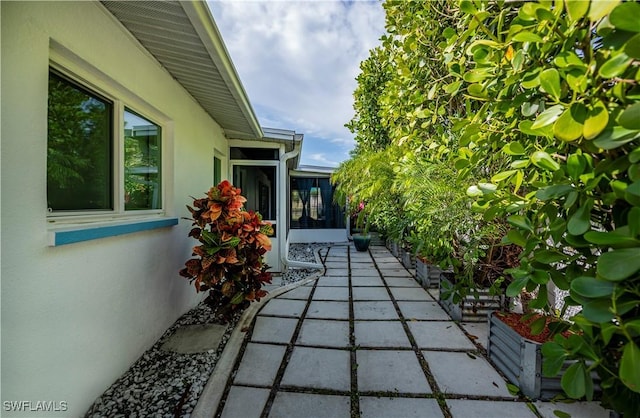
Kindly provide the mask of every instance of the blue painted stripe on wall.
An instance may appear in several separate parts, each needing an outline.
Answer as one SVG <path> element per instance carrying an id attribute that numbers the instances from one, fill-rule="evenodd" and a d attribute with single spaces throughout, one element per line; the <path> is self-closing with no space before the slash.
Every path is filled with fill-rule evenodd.
<path id="1" fill-rule="evenodd" d="M 111 225 L 66 231 L 54 231 L 55 237 L 55 245 L 57 246 L 97 239 L 115 236 L 166 227 L 173 226 L 178 224 L 178 218 L 164 218 L 166 219 L 139 221 L 127 224 Z"/>

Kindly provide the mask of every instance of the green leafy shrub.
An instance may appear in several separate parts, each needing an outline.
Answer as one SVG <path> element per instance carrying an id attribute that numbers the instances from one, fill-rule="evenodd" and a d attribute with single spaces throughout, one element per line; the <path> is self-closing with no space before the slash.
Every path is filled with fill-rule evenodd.
<path id="1" fill-rule="evenodd" d="M 468 140 L 464 163 L 456 164 L 474 170 L 490 161 L 492 167 L 482 181 L 491 185 L 491 191 L 477 196 L 476 207 L 483 209 L 486 219 L 506 216 L 512 227 L 505 240 L 523 247 L 521 267 L 512 270 L 515 279 L 507 291 L 512 296 L 524 289 L 539 291 L 532 306 L 552 312 L 554 308 L 547 299 L 547 288 L 552 285 L 571 292 L 565 306 L 582 305 L 581 313 L 573 317 L 575 334 L 571 338 L 558 337 L 546 346 L 547 374 L 559 373 L 562 359 L 577 360 L 562 378 L 562 387 L 570 397 L 593 397 L 592 369 L 599 372 L 604 404 L 630 416 L 637 416 L 640 402 L 640 263 L 640 145 L 639 89 L 640 5 L 636 3 L 575 1 L 505 4 L 461 1 L 459 24 L 443 32 L 452 54 L 450 73 L 460 81 L 458 88 L 480 110 L 454 122 L 454 129 Z"/>
<path id="2" fill-rule="evenodd" d="M 580 306 L 582 312 L 572 318 L 573 335 L 545 345 L 545 373 L 556 374 L 566 358 L 576 361 L 566 372 L 561 384 L 569 397 L 593 397 L 592 370 L 601 377 L 603 404 L 631 416 L 638 416 L 640 400 L 640 156 L 640 6 L 637 2 L 553 0 L 534 2 L 445 0 L 429 2 L 386 1 L 387 33 L 374 57 L 384 71 L 383 89 L 360 83 L 359 95 L 369 94 L 371 100 L 355 102 L 356 117 L 362 121 L 376 121 L 389 137 L 380 143 L 365 126 L 353 124 L 360 134 L 359 142 L 385 147 L 388 165 L 393 168 L 393 212 L 399 206 L 415 241 L 427 252 L 453 258 L 458 247 L 467 249 L 467 261 L 480 260 L 483 249 L 491 249 L 495 238 L 505 234 L 502 244 L 521 247 L 519 266 L 508 270 L 512 280 L 506 289 L 507 296 L 535 291 L 537 296 L 529 306 L 556 315 L 555 303 L 547 297 L 556 288 L 570 292 L 563 307 Z M 454 215 L 449 223 L 436 211 L 441 203 L 431 194 L 440 187 L 452 194 L 451 202 L 465 202 L 460 190 L 473 200 L 466 214 L 460 205 L 460 218 Z M 361 159 L 361 169 L 350 174 L 360 180 L 368 164 L 357 148 L 352 159 Z M 468 219 L 467 233 L 451 234 L 461 219 Z M 448 235 L 469 238 L 462 243 L 451 242 Z"/>
<path id="3" fill-rule="evenodd" d="M 381 150 L 358 150 L 356 158 L 352 158 L 340 164 L 333 174 L 331 180 L 336 186 L 336 200 L 343 204 L 348 203 L 350 213 L 358 213 L 360 219 L 366 219 L 369 224 L 385 232 L 387 236 L 399 240 L 408 226 L 406 222 L 408 217 L 404 217 L 400 197 L 393 188 L 394 178 L 393 161 L 397 159 L 398 150 L 391 148 Z"/>

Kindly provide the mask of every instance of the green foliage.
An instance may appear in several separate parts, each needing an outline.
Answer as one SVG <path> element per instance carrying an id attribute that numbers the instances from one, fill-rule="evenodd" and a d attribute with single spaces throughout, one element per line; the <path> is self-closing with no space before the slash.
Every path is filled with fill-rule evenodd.
<path id="1" fill-rule="evenodd" d="M 459 35 L 453 46 L 466 53 L 453 62 L 461 69 L 450 74 L 461 74 L 460 90 L 465 92 L 470 104 L 484 103 L 479 112 L 468 116 L 459 133 L 465 137 L 471 128 L 473 135 L 469 170 L 478 170 L 488 160 L 500 159 L 504 169 L 492 169 L 485 178 L 493 184 L 495 191 L 478 197 L 478 206 L 486 208 L 486 217 L 497 218 L 510 214 L 510 224 L 519 231 L 506 238 L 523 247 L 522 263 L 518 270 L 518 285 L 527 289 L 540 287 L 539 305 L 546 305 L 546 285 L 550 282 L 571 292 L 566 303 L 583 305 L 582 313 L 574 317 L 574 330 L 582 336 L 565 341 L 563 356 L 577 360 L 565 373 L 561 384 L 570 397 L 592 396 L 593 386 L 590 371 L 596 370 L 603 381 L 604 403 L 628 414 L 630 400 L 638 400 L 640 367 L 636 354 L 638 335 L 625 332 L 625 323 L 638 319 L 640 300 L 640 275 L 638 231 L 629 227 L 631 210 L 640 205 L 636 192 L 636 163 L 630 159 L 640 142 L 640 128 L 637 124 L 638 63 L 625 53 L 635 49 L 634 33 L 628 28 L 640 26 L 640 19 L 624 11 L 638 5 L 618 2 L 554 2 L 505 5 L 487 2 L 474 2 L 474 9 L 464 10 L 456 29 Z M 469 75 L 491 74 L 481 81 Z M 475 29 L 469 28 L 472 21 L 479 22 Z M 611 330 L 610 324 L 618 324 L 618 329 Z M 552 353 L 550 361 L 559 358 Z"/>
<path id="2" fill-rule="evenodd" d="M 335 197 L 336 201 L 342 204 L 348 203 L 349 213 L 358 215 L 359 226 L 367 229 L 370 224 L 386 232 L 389 236 L 399 238 L 407 227 L 406 218 L 402 213 L 399 196 L 393 188 L 394 176 L 393 166 L 398 157 L 399 150 L 390 147 L 382 150 L 358 150 L 352 158 L 340 164 L 333 174 L 331 180 L 336 186 Z"/>
<path id="3" fill-rule="evenodd" d="M 379 98 L 384 91 L 386 83 L 390 78 L 390 69 L 383 51 L 379 48 L 371 49 L 369 58 L 360 64 L 361 73 L 357 78 L 358 86 L 354 93 L 354 107 L 356 114 L 346 126 L 351 132 L 356 134 L 356 140 L 360 149 L 372 151 L 384 149 L 389 143 L 389 137 L 386 127 L 382 126 L 381 119 Z"/>
<path id="4" fill-rule="evenodd" d="M 475 249 L 492 248 L 491 239 L 504 236 L 502 243 L 521 247 L 519 265 L 508 270 L 514 280 L 507 286 L 507 294 L 538 290 L 534 307 L 553 313 L 554 308 L 547 299 L 547 288 L 552 285 L 570 292 L 565 306 L 582 305 L 581 313 L 573 317 L 573 337 L 558 336 L 546 356 L 552 366 L 545 370 L 554 375 L 564 359 L 575 360 L 561 384 L 570 397 L 593 396 L 592 370 L 600 376 L 604 405 L 634 417 L 639 415 L 634 406 L 640 404 L 640 331 L 640 196 L 640 16 L 636 2 L 552 0 L 536 2 L 470 1 L 445 0 L 429 2 L 386 1 L 387 33 L 374 57 L 385 69 L 385 82 L 377 87 L 359 83 L 360 94 L 376 95 L 375 118 L 388 134 L 388 142 L 370 137 L 371 132 L 352 123 L 360 146 L 337 178 L 346 193 L 363 181 L 368 184 L 384 183 L 392 202 L 379 198 L 370 213 L 385 214 L 379 225 L 391 228 L 396 224 L 393 214 L 402 213 L 402 227 L 423 251 L 453 260 L 456 244 L 447 237 L 477 237 Z M 359 150 L 375 143 L 378 154 L 377 168 L 367 171 L 370 155 Z M 369 120 L 365 113 L 374 107 L 355 106 L 357 121 Z M 447 224 L 441 203 L 450 199 L 451 220 Z M 385 175 L 384 180 L 365 179 L 363 173 Z M 377 74 L 362 74 L 358 80 L 369 80 Z M 459 193 L 466 190 L 467 200 Z"/>

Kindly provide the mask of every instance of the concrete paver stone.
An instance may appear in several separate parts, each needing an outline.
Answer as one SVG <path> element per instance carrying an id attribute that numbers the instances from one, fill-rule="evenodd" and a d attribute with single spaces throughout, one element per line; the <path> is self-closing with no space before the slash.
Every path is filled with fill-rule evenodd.
<path id="1" fill-rule="evenodd" d="M 413 351 L 375 350 L 356 350 L 358 386 L 359 392 L 375 392 L 379 391 L 392 393 L 393 392 L 419 394 L 427 394 L 432 393 L 430 386 Z"/>
<path id="2" fill-rule="evenodd" d="M 332 277 L 347 277 L 349 273 L 348 268 L 344 267 L 346 268 L 328 268 L 326 271 L 325 276 Z"/>
<path id="3" fill-rule="evenodd" d="M 390 287 L 391 292 L 393 296 L 397 301 L 406 300 L 415 300 L 420 301 L 429 300 L 430 298 L 428 294 L 424 289 L 417 287 L 413 288 L 401 287 Z"/>
<path id="4" fill-rule="evenodd" d="M 387 284 L 390 288 L 398 287 L 403 288 L 412 288 L 421 289 L 420 285 L 415 279 L 408 277 L 386 277 L 385 275 L 385 280 Z M 418 300 L 424 300 L 423 298 Z"/>
<path id="5" fill-rule="evenodd" d="M 275 298 L 267 302 L 267 303 L 260 312 L 259 315 L 273 315 L 278 316 L 299 317 L 302 313 L 306 305 L 306 301 Z"/>
<path id="6" fill-rule="evenodd" d="M 279 343 L 286 344 L 290 342 L 298 322 L 298 319 L 290 318 L 285 318 L 258 316 L 256 320 L 251 338 L 251 342 Z"/>
<path id="7" fill-rule="evenodd" d="M 351 261 L 366 260 L 372 260 L 371 256 L 367 252 L 363 252 L 351 251 L 350 253 Z"/>
<path id="8" fill-rule="evenodd" d="M 418 301 L 397 301 L 398 305 L 402 314 L 407 321 L 414 320 L 445 320 L 450 321 L 451 319 L 447 313 L 442 309 L 438 303 L 434 301 L 430 302 Z"/>
<path id="9" fill-rule="evenodd" d="M 269 396 L 270 391 L 266 389 L 236 386 L 232 386 L 226 401 L 225 407 L 221 416 L 223 418 L 260 418 L 263 409 Z"/>
<path id="10" fill-rule="evenodd" d="M 348 269 L 348 261 L 346 258 L 338 261 L 326 261 L 324 264 L 327 269 L 341 269 L 345 270 Z"/>
<path id="11" fill-rule="evenodd" d="M 379 275 L 378 271 L 372 268 L 360 268 L 356 269 L 352 268 L 351 270 L 352 272 L 352 276 L 369 277 L 379 277 Z"/>
<path id="12" fill-rule="evenodd" d="M 371 261 L 368 261 L 364 262 L 351 262 L 350 266 L 351 266 L 352 271 L 356 271 L 360 269 L 364 269 L 375 270 L 375 266 L 373 262 Z"/>
<path id="13" fill-rule="evenodd" d="M 349 323 L 346 321 L 334 321 L 314 319 L 304 319 L 296 344 L 312 345 L 336 347 L 349 347 Z"/>
<path id="14" fill-rule="evenodd" d="M 361 396 L 359 399 L 361 418 L 425 418 L 423 417 L 435 418 L 444 417 L 436 399 L 414 398 L 398 398 Z"/>
<path id="15" fill-rule="evenodd" d="M 398 315 L 392 302 L 390 301 L 364 301 L 360 302 L 356 301 L 353 303 L 354 315 L 354 320 L 395 320 L 399 319 Z"/>
<path id="16" fill-rule="evenodd" d="M 543 418 L 558 418 L 554 411 L 559 410 L 577 418 L 610 418 L 609 411 L 603 408 L 596 402 L 576 402 L 572 403 L 552 402 L 537 402 L 533 403 Z"/>
<path id="17" fill-rule="evenodd" d="M 346 287 L 349 285 L 348 276 L 346 275 L 342 277 L 320 277 L 318 280 L 318 287 Z"/>
<path id="18" fill-rule="evenodd" d="M 352 290 L 353 300 L 356 301 L 360 300 L 373 301 L 377 300 L 388 301 L 391 299 L 386 288 L 384 287 L 354 287 Z"/>
<path id="19" fill-rule="evenodd" d="M 351 280 L 352 286 L 356 287 L 373 286 L 381 287 L 384 286 L 383 280 L 378 277 L 368 276 L 352 276 Z"/>
<path id="20" fill-rule="evenodd" d="M 307 318 L 337 319 L 348 320 L 349 318 L 349 303 L 340 301 L 312 301 L 307 312 Z"/>
<path id="21" fill-rule="evenodd" d="M 350 417 L 350 396 L 327 395 L 300 393 L 279 392 L 276 396 L 272 406 L 270 416 L 280 418 L 325 418 Z"/>
<path id="22" fill-rule="evenodd" d="M 399 277 L 408 278 L 412 278 L 412 276 L 404 267 L 400 266 L 397 267 L 399 268 L 395 268 L 381 267 L 380 270 L 381 274 L 386 278 L 394 278 Z"/>
<path id="23" fill-rule="evenodd" d="M 241 384 L 269 386 L 273 384 L 276 375 L 285 353 L 286 347 L 282 346 L 253 343 L 248 343 L 233 383 Z"/>
<path id="24" fill-rule="evenodd" d="M 377 254 L 384 254 L 386 255 L 381 255 L 383 256 L 376 255 L 375 258 L 376 263 L 380 266 L 387 264 L 396 263 L 394 264 L 400 265 L 400 263 L 396 257 L 390 256 L 388 252 L 386 254 L 385 253 L 382 252 Z"/>
<path id="25" fill-rule="evenodd" d="M 347 252 L 334 252 L 332 251 L 327 257 L 325 261 L 327 262 L 338 261 L 344 261 L 348 260 L 348 256 Z"/>
<path id="26" fill-rule="evenodd" d="M 161 346 L 162 350 L 174 352 L 182 354 L 190 354 L 204 352 L 211 350 L 216 350 L 227 327 L 227 325 L 207 324 L 185 326 L 180 328 Z"/>
<path id="27" fill-rule="evenodd" d="M 277 297 L 280 299 L 290 299 L 307 300 L 312 290 L 308 287 L 301 286 L 286 292 L 281 295 Z"/>
<path id="28" fill-rule="evenodd" d="M 355 321 L 355 341 L 357 346 L 364 347 L 412 347 L 402 325 L 400 321 Z"/>
<path id="29" fill-rule="evenodd" d="M 295 346 L 281 383 L 284 386 L 292 386 L 304 388 L 321 389 L 328 389 L 345 392 L 350 390 L 350 351 L 343 350 L 302 347 Z"/>
<path id="30" fill-rule="evenodd" d="M 525 403 L 521 403 L 489 400 L 490 401 L 476 400 L 447 400 L 446 402 L 449 407 L 452 414 L 453 418 L 479 418 L 496 417 L 498 412 L 500 417 L 519 418 L 534 418 L 535 414 L 531 411 Z"/>
<path id="31" fill-rule="evenodd" d="M 409 328 L 419 348 L 436 349 L 463 349 L 474 350 L 475 347 L 466 335 L 458 328 L 456 324 L 451 321 L 438 322 L 432 321 L 413 321 L 408 323 Z"/>
<path id="32" fill-rule="evenodd" d="M 447 394 L 513 397 L 507 389 L 505 381 L 497 372 L 482 356 L 456 352 L 446 352 L 424 351 L 422 352 L 441 391 Z"/>
<path id="33" fill-rule="evenodd" d="M 328 256 L 327 257 L 327 261 L 345 260 L 350 257 L 349 256 L 346 251 L 330 251 Z"/>
<path id="34" fill-rule="evenodd" d="M 313 296 L 313 300 L 328 300 L 349 301 L 349 287 L 318 287 L 315 291 Z"/>
<path id="35" fill-rule="evenodd" d="M 480 343 L 480 345 L 486 349 L 488 344 L 489 332 L 488 322 L 462 322 L 461 325 L 469 335 L 476 343 Z"/>

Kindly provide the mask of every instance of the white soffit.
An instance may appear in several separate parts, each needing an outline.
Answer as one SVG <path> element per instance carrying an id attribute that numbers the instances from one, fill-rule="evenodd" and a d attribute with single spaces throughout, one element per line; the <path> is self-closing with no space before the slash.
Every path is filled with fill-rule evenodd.
<path id="1" fill-rule="evenodd" d="M 254 139 L 263 137 L 263 133 L 213 18 L 205 2 L 197 1 L 101 1 L 108 11 L 120 22 L 195 99 L 223 128 L 227 137 L 241 139 Z"/>

